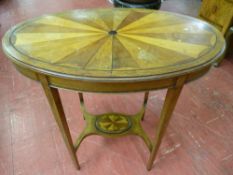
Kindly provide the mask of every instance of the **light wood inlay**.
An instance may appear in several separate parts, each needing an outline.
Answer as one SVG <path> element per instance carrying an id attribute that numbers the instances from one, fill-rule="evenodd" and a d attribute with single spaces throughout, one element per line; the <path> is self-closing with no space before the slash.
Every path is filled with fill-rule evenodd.
<path id="1" fill-rule="evenodd" d="M 26 22 L 17 26 L 8 32 L 5 38 L 6 42 L 4 48 L 5 52 L 15 55 L 14 60 L 21 62 L 29 66 L 34 67 L 42 72 L 48 72 L 54 75 L 59 71 L 59 76 L 69 77 L 73 76 L 93 78 L 108 78 L 108 81 L 114 81 L 114 78 L 121 78 L 157 76 L 175 73 L 181 74 L 191 69 L 195 68 L 199 69 L 214 61 L 222 52 L 224 41 L 220 33 L 213 27 L 208 24 L 193 18 L 176 14 L 165 12 L 159 12 L 150 10 L 126 9 L 101 9 L 97 10 L 81 10 L 73 11 L 52 15 L 43 16 Z M 125 71 L 122 75 L 121 71 Z"/>
<path id="2" fill-rule="evenodd" d="M 166 12 L 138 9 L 100 9 L 98 10 L 79 10 L 44 16 L 27 21 L 12 28 L 6 33 L 3 39 L 3 49 L 5 53 L 13 62 L 17 69 L 24 75 L 41 83 L 49 102 L 51 108 L 65 142 L 77 169 L 80 168 L 76 153 L 81 143 L 87 136 L 95 134 L 107 137 L 117 137 L 132 134 L 141 137 L 151 153 L 146 169 L 151 169 L 163 137 L 184 84 L 200 77 L 208 71 L 215 60 L 221 57 L 225 49 L 225 42 L 221 33 L 212 26 L 202 21 L 189 17 Z M 88 92 L 109 92 L 113 93 L 124 92 L 144 91 L 145 93 L 142 109 L 136 114 L 131 116 L 115 113 L 109 113 L 101 115 L 95 115 L 89 114 L 85 107 L 83 95 L 79 91 L 80 106 L 87 124 L 78 138 L 73 142 L 57 88 L 62 88 Z M 147 135 L 141 125 L 141 121 L 144 117 L 146 106 L 149 96 L 149 91 L 168 87 L 167 93 L 155 137 L 152 141 Z"/>

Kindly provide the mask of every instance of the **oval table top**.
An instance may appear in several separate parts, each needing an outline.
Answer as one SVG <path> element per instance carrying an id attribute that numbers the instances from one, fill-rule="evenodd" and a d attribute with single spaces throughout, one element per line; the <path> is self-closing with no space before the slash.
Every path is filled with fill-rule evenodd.
<path id="1" fill-rule="evenodd" d="M 180 75 L 198 70 L 211 64 L 222 55 L 225 48 L 225 42 L 220 32 L 210 25 L 200 20 L 190 17 L 182 15 L 161 11 L 138 9 L 115 9 L 76 10 L 55 14 L 42 16 L 19 24 L 8 31 L 3 39 L 3 49 L 5 53 L 13 62 L 44 74 L 53 75 L 59 77 L 76 79 L 110 81 L 137 79 L 148 79 L 168 78 L 176 75 Z"/>

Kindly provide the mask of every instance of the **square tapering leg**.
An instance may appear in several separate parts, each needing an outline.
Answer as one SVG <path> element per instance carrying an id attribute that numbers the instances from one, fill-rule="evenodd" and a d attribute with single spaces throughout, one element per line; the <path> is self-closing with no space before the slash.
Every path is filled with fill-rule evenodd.
<path id="1" fill-rule="evenodd" d="M 158 151 L 163 137 L 170 120 L 172 114 L 175 107 L 180 94 L 186 78 L 184 77 L 180 77 L 182 78 L 178 79 L 175 86 L 168 89 L 163 107 L 160 118 L 158 127 L 156 132 L 156 136 L 154 141 L 153 144 L 152 152 L 151 152 L 149 160 L 147 165 L 147 169 L 150 170 L 151 170 L 153 163 Z"/>
<path id="2" fill-rule="evenodd" d="M 77 169 L 80 169 L 80 166 L 77 158 L 76 153 L 71 136 L 70 131 L 68 126 L 63 108 L 58 90 L 58 89 L 50 87 L 49 84 L 49 83 L 46 77 L 41 75 L 42 76 L 39 76 L 40 81 L 48 100 L 52 111 L 55 119 L 57 123 L 62 134 L 64 140 L 66 144 L 67 148 L 70 153 L 71 156 Z"/>

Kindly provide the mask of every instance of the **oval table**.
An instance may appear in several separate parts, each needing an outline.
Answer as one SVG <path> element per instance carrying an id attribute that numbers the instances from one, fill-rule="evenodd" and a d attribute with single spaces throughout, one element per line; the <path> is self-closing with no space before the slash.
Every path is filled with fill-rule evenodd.
<path id="1" fill-rule="evenodd" d="M 78 10 L 42 16 L 19 24 L 9 30 L 3 38 L 3 49 L 6 56 L 10 58 L 17 70 L 26 76 L 41 83 L 55 118 L 71 156 L 79 170 L 80 167 L 75 153 L 84 138 L 93 134 L 109 137 L 116 137 L 131 134 L 137 135 L 142 138 L 150 151 L 150 157 L 146 168 L 150 170 L 175 106 L 184 84 L 196 79 L 207 73 L 213 63 L 222 56 L 225 49 L 225 42 L 220 32 L 210 25 L 197 19 L 173 13 L 140 9 L 115 9 Z M 133 92 L 137 91 L 145 92 L 143 107 L 137 114 L 131 116 L 117 113 L 108 113 L 100 115 L 93 115 L 86 111 L 82 92 L 97 92 L 110 93 Z M 83 116 L 86 121 L 86 127 L 74 143 L 72 140 L 57 88 L 63 88 L 78 91 Z M 163 88 L 168 88 L 156 133 L 155 141 L 149 138 L 141 126 L 148 98 L 149 91 Z"/>

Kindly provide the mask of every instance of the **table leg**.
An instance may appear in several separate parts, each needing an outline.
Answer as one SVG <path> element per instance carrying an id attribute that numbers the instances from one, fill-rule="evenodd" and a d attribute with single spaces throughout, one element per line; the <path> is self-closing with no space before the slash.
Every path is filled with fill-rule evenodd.
<path id="1" fill-rule="evenodd" d="M 84 94 L 80 92 L 78 93 L 80 104 L 81 109 L 83 116 L 84 121 L 85 119 L 85 115 L 84 114 L 86 110 L 85 109 L 84 100 L 83 95 Z"/>
<path id="2" fill-rule="evenodd" d="M 147 105 L 148 100 L 149 92 L 145 92 L 144 97 L 143 106 L 145 110 Z M 144 111 L 142 118 L 142 122 L 144 119 L 144 117 L 145 113 Z"/>
<path id="3" fill-rule="evenodd" d="M 147 165 L 147 169 L 150 170 L 151 170 L 153 163 L 157 153 L 162 140 L 163 136 L 165 132 L 171 117 L 173 111 L 175 107 L 181 91 L 185 81 L 186 77 L 181 77 L 181 78 L 177 80 L 175 87 L 169 88 L 167 92 L 165 100 L 161 114 L 157 131 L 155 140 L 154 141 L 152 151 Z"/>
<path id="4" fill-rule="evenodd" d="M 65 115 L 61 101 L 58 90 L 49 86 L 49 83 L 46 77 L 41 75 L 40 74 L 39 78 L 43 88 L 48 100 L 52 111 L 55 119 L 57 123 L 62 134 L 64 140 L 72 158 L 77 169 L 80 169 L 80 166 L 78 161 L 73 143 L 69 129 L 66 119 Z"/>

